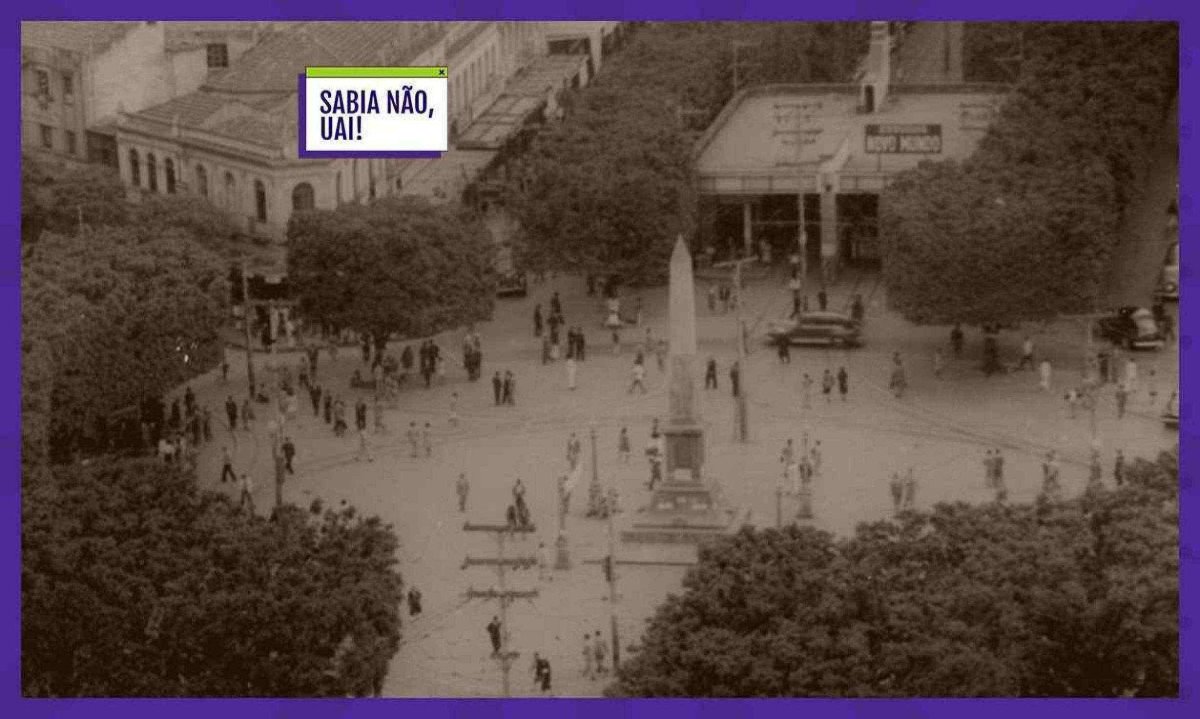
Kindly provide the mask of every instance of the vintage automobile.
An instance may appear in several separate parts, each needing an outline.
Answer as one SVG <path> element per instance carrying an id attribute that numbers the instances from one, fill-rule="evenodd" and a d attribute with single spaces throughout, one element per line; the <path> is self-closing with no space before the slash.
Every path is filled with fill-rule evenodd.
<path id="1" fill-rule="evenodd" d="M 1165 340 L 1153 314 L 1149 309 L 1128 306 L 1117 309 L 1112 315 L 1100 319 L 1096 324 L 1096 335 L 1126 349 L 1160 349 L 1165 345 Z"/>
<path id="2" fill-rule="evenodd" d="M 823 344 L 847 347 L 858 347 L 861 343 L 861 325 L 847 314 L 824 311 L 801 313 L 797 318 L 772 321 L 768 326 L 766 336 L 770 345 L 785 342 L 792 344 Z"/>
<path id="3" fill-rule="evenodd" d="M 497 287 L 497 297 L 525 297 L 527 294 L 527 275 L 523 272 L 512 271 L 501 275 Z"/>

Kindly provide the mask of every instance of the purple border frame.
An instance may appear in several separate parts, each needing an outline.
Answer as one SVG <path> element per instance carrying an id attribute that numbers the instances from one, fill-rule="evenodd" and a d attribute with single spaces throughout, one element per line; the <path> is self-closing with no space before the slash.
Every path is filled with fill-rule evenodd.
<path id="1" fill-rule="evenodd" d="M 335 159 L 344 158 L 377 159 L 383 158 L 396 159 L 438 159 L 444 154 L 439 151 L 390 151 L 368 152 L 336 151 L 310 151 L 306 149 L 306 75 L 301 72 L 298 76 L 298 110 L 297 135 L 298 157 L 308 159 Z"/>
<path id="2" fill-rule="evenodd" d="M 124 719 L 155 719 L 169 712 L 174 719 L 225 717 L 395 717 L 398 711 L 441 717 L 502 719 L 517 711 L 523 719 L 559 719 L 565 716 L 606 719 L 616 713 L 628 719 L 706 719 L 721 716 L 791 719 L 799 711 L 847 719 L 904 716 L 914 719 L 1012 719 L 1058 719 L 1063 713 L 1078 712 L 1094 719 L 1125 717 L 1173 719 L 1200 715 L 1196 692 L 1200 671 L 1197 645 L 1198 514 L 1200 491 L 1192 482 L 1191 466 L 1197 441 L 1190 398 L 1196 375 L 1191 367 L 1197 357 L 1193 339 L 1199 321 L 1190 316 L 1200 250 L 1186 242 L 1182 248 L 1180 346 L 1181 417 L 1180 576 L 1180 699 L 1168 700 L 738 700 L 550 701 L 528 700 L 24 700 L 20 698 L 19 630 L 20 532 L 20 380 L 20 263 L 19 218 L 20 102 L 0 112 L 10 140 L 2 146 L 5 198 L 4 227 L 12 239 L 0 254 L 0 299 L 6 309 L 0 324 L 8 340 L 0 344 L 0 381 L 0 458 L 10 479 L 0 497 L 1 525 L 6 551 L 0 559 L 7 580 L 0 595 L 0 629 L 4 650 L 0 668 L 3 715 L 25 717 L 109 717 Z M 2 12 L 11 19 L 0 27 L 0 47 L 13 74 L 9 97 L 19 86 L 18 22 L 22 19 L 126 20 L 150 17 L 160 20 L 341 20 L 364 19 L 421 20 L 861 20 L 884 19 L 935 20 L 1175 20 L 1180 22 L 1180 227 L 1190 236 L 1196 218 L 1190 191 L 1200 180 L 1192 127 L 1200 78 L 1193 61 L 1200 46 L 1199 4 L 1166 0 L 1011 0 L 1000 7 L 949 0 L 860 0 L 854 3 L 798 4 L 784 0 L 659 0 L 653 5 L 616 0 L 459 0 L 441 5 L 399 5 L 381 0 L 343 0 L 333 3 L 310 0 L 211 0 L 198 6 L 171 6 L 145 0 L 113 0 L 97 10 L 63 0 L 50 0 L 20 11 L 11 3 Z"/>

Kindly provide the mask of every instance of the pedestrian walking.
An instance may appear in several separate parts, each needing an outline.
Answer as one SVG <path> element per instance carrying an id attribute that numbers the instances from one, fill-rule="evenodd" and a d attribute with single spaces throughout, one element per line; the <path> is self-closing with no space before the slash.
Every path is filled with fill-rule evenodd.
<path id="1" fill-rule="evenodd" d="M 620 355 L 621 343 L 620 334 L 618 329 L 614 327 L 611 334 L 612 352 L 614 356 Z"/>
<path id="2" fill-rule="evenodd" d="M 357 431 L 362 432 L 366 430 L 367 424 L 367 407 L 365 401 L 360 398 L 355 404 L 355 426 Z"/>
<path id="3" fill-rule="evenodd" d="M 645 368 L 643 363 L 635 361 L 632 368 L 632 380 L 627 393 L 632 394 L 635 389 L 639 389 L 643 395 L 647 392 L 644 382 L 645 376 Z"/>
<path id="4" fill-rule="evenodd" d="M 550 575 L 550 566 L 548 552 L 544 541 L 540 541 L 538 546 L 536 556 L 539 573 L 539 581 L 545 581 Z"/>
<path id="5" fill-rule="evenodd" d="M 825 368 L 822 379 L 822 392 L 827 404 L 831 404 L 832 392 L 835 381 L 831 369 Z"/>
<path id="6" fill-rule="evenodd" d="M 781 337 L 777 342 L 777 351 L 779 360 L 781 364 L 790 364 L 790 343 L 786 337 Z"/>
<path id="7" fill-rule="evenodd" d="M 503 382 L 501 377 L 501 373 L 497 370 L 492 379 L 492 383 L 495 405 L 498 406 L 501 404 L 502 394 L 502 386 Z"/>
<path id="8" fill-rule="evenodd" d="M 498 656 L 502 647 L 501 637 L 502 627 L 498 617 L 494 616 L 492 620 L 486 626 L 487 631 L 492 648 L 492 656 Z"/>
<path id="9" fill-rule="evenodd" d="M 363 428 L 357 431 L 358 439 L 358 450 L 355 459 L 360 462 L 364 459 L 369 462 L 373 462 L 373 455 L 370 448 L 367 431 Z"/>
<path id="10" fill-rule="evenodd" d="M 890 477 L 889 486 L 891 496 L 893 504 L 894 513 L 899 514 L 902 509 L 904 490 L 904 484 L 898 472 L 893 472 Z"/>
<path id="11" fill-rule="evenodd" d="M 1123 486 L 1125 479 L 1125 458 L 1122 450 L 1118 448 L 1114 462 L 1113 471 L 1114 482 L 1117 487 Z"/>
<path id="12" fill-rule="evenodd" d="M 1128 400 L 1129 392 L 1125 384 L 1118 384 L 1116 391 L 1117 418 L 1122 420 L 1125 414 Z"/>
<path id="13" fill-rule="evenodd" d="M 550 302 L 550 308 L 552 316 L 558 316 L 562 315 L 562 306 L 559 294 L 556 290 L 552 295 Z"/>
<path id="14" fill-rule="evenodd" d="M 413 586 L 407 594 L 407 599 L 409 608 L 410 616 L 413 617 L 419 616 L 422 612 L 422 595 L 419 589 Z"/>
<path id="15" fill-rule="evenodd" d="M 524 503 L 524 498 L 526 491 L 522 479 L 518 477 L 514 483 L 511 491 L 515 503 L 520 504 Z"/>
<path id="16" fill-rule="evenodd" d="M 227 481 L 237 482 L 237 477 L 233 469 L 233 462 L 232 455 L 228 447 L 222 447 L 222 469 L 219 482 L 224 483 Z"/>
<path id="17" fill-rule="evenodd" d="M 734 398 L 738 397 L 740 390 L 740 369 L 739 362 L 735 360 L 732 365 L 730 371 L 731 391 Z"/>
<path id="18" fill-rule="evenodd" d="M 421 438 L 425 457 L 431 457 L 432 453 L 431 426 L 429 422 L 426 422 L 422 430 Z"/>
<path id="19" fill-rule="evenodd" d="M 596 631 L 593 645 L 596 668 L 597 673 L 601 675 L 607 674 L 607 652 L 608 648 L 607 644 L 604 640 L 600 631 Z"/>
<path id="20" fill-rule="evenodd" d="M 577 369 L 577 363 L 573 354 L 569 354 L 565 364 L 566 366 L 568 389 L 572 391 L 576 389 Z"/>
<path id="21" fill-rule="evenodd" d="M 1096 489 L 1100 487 L 1102 482 L 1102 469 L 1099 451 L 1093 448 L 1090 456 L 1088 486 L 1089 489 Z"/>
<path id="22" fill-rule="evenodd" d="M 410 445 L 410 458 L 417 458 L 419 455 L 418 450 L 420 437 L 416 422 L 412 421 L 408 430 L 407 431 L 406 435 Z"/>
<path id="23" fill-rule="evenodd" d="M 662 478 L 662 447 L 658 430 L 653 430 L 645 451 L 649 463 L 650 473 L 650 478 L 648 484 L 648 488 L 651 492 L 657 484 Z"/>
<path id="24" fill-rule="evenodd" d="M 786 466 L 794 461 L 796 456 L 793 439 L 789 438 L 781 451 L 780 462 Z"/>
<path id="25" fill-rule="evenodd" d="M 233 399 L 231 395 L 228 395 L 224 405 L 230 431 L 236 431 L 238 424 L 238 408 L 237 404 Z"/>
<path id="26" fill-rule="evenodd" d="M 821 476 L 823 457 L 820 440 L 816 440 L 815 444 L 810 451 L 810 455 L 809 459 L 812 475 L 815 477 Z"/>
<path id="27" fill-rule="evenodd" d="M 654 353 L 657 367 L 660 373 L 665 373 L 666 369 L 665 363 L 668 349 L 667 341 L 664 339 L 659 339 L 655 344 Z"/>
<path id="28" fill-rule="evenodd" d="M 226 384 L 228 382 L 229 364 L 227 359 L 223 357 L 221 364 L 221 372 L 222 384 Z"/>
<path id="29" fill-rule="evenodd" d="M 590 680 L 594 678 L 594 671 L 593 667 L 594 653 L 590 634 L 585 634 L 583 640 L 583 667 L 582 674 L 584 678 Z"/>
<path id="30" fill-rule="evenodd" d="M 320 407 L 321 403 L 322 389 L 318 383 L 312 383 L 309 389 L 309 395 L 310 401 L 313 411 L 313 417 L 320 418 Z"/>
<path id="31" fill-rule="evenodd" d="M 1052 500 L 1057 500 L 1060 494 L 1059 473 L 1059 469 L 1055 451 L 1051 450 L 1047 454 L 1042 466 L 1043 474 L 1043 492 L 1046 497 Z"/>
<path id="32" fill-rule="evenodd" d="M 902 397 L 907 385 L 906 374 L 898 353 L 893 356 L 893 365 L 889 382 L 889 387 L 897 399 Z"/>
<path id="33" fill-rule="evenodd" d="M 631 454 L 631 444 L 627 429 L 624 425 L 620 431 L 618 439 L 618 456 L 620 461 L 625 464 L 629 462 Z"/>
<path id="34" fill-rule="evenodd" d="M 1039 386 L 1042 391 L 1049 392 L 1051 388 L 1052 366 L 1049 360 L 1044 359 L 1039 366 L 1039 376 L 1040 374 Z"/>
<path id="35" fill-rule="evenodd" d="M 1070 388 L 1065 395 L 1065 400 L 1068 407 L 1069 419 L 1075 419 L 1078 406 L 1081 398 L 1079 390 L 1075 388 Z"/>
<path id="36" fill-rule="evenodd" d="M 254 485 L 248 474 L 244 473 L 240 476 L 239 491 L 239 510 L 248 505 L 251 513 L 254 514 L 254 502 L 253 495 Z"/>
<path id="37" fill-rule="evenodd" d="M 533 321 L 534 337 L 541 337 L 543 333 L 543 318 L 540 304 L 536 305 L 535 306 L 533 314 Z"/>
<path id="38" fill-rule="evenodd" d="M 964 334 L 960 323 L 956 323 L 953 328 L 950 335 L 951 345 L 955 358 L 960 358 L 962 354 L 964 342 Z"/>
<path id="39" fill-rule="evenodd" d="M 295 475 L 293 466 L 293 462 L 296 455 L 296 447 L 290 437 L 285 437 L 284 441 L 281 446 L 281 450 L 285 461 L 285 471 L 289 474 Z"/>
<path id="40" fill-rule="evenodd" d="M 1034 344 L 1031 336 L 1025 336 L 1023 344 L 1021 357 L 1017 369 L 1019 370 L 1027 368 L 1031 371 L 1035 369 L 1034 354 Z"/>
<path id="41" fill-rule="evenodd" d="M 468 480 L 464 472 L 460 474 L 455 484 L 456 497 L 457 495 L 459 512 L 463 514 L 466 510 L 470 487 Z"/>
<path id="42" fill-rule="evenodd" d="M 848 374 L 844 366 L 841 366 L 837 374 L 837 382 L 840 395 L 843 402 L 847 401 L 848 389 Z"/>
<path id="43" fill-rule="evenodd" d="M 515 377 L 511 371 L 506 371 L 503 383 L 502 392 L 502 399 L 504 404 L 515 405 Z"/>
<path id="44" fill-rule="evenodd" d="M 551 690 L 551 669 L 549 660 L 541 656 L 535 652 L 534 657 L 534 680 L 535 686 L 540 688 L 543 694 L 548 694 Z"/>
<path id="45" fill-rule="evenodd" d="M 804 373 L 802 376 L 801 388 L 802 392 L 802 409 L 811 409 L 812 389 L 814 381 L 808 373 Z"/>
<path id="46" fill-rule="evenodd" d="M 705 388 L 714 390 L 718 389 L 717 378 L 717 366 L 715 358 L 710 356 L 706 364 L 705 383 Z"/>
<path id="47" fill-rule="evenodd" d="M 945 361 L 944 356 L 940 348 L 934 350 L 933 361 L 933 371 L 936 378 L 941 380 L 945 366 Z"/>
<path id="48" fill-rule="evenodd" d="M 326 424 L 332 424 L 333 418 L 332 410 L 333 406 L 333 398 L 331 393 L 327 390 L 324 392 L 323 403 L 323 416 Z"/>
<path id="49" fill-rule="evenodd" d="M 909 511 L 913 511 L 915 507 L 916 482 L 914 472 L 914 470 L 911 466 L 907 471 L 904 478 L 904 498 L 903 505 L 905 510 Z"/>
<path id="50" fill-rule="evenodd" d="M 251 430 L 251 423 L 255 418 L 254 409 L 248 397 L 242 401 L 241 414 L 243 425 L 243 429 L 247 431 Z"/>
<path id="51" fill-rule="evenodd" d="M 212 428 L 212 419 L 211 412 L 208 406 L 206 404 L 201 411 L 201 417 L 202 433 L 204 441 L 208 442 L 212 440 L 213 433 Z"/>

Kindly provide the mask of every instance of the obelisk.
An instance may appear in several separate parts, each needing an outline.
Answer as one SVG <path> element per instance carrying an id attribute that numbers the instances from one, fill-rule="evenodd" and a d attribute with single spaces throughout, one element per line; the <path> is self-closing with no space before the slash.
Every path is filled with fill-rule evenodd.
<path id="1" fill-rule="evenodd" d="M 649 505 L 640 510 L 631 528 L 621 534 L 624 540 L 638 543 L 695 544 L 727 531 L 732 525 L 734 512 L 723 504 L 717 484 L 703 474 L 705 455 L 703 427 L 696 384 L 697 349 L 696 333 L 695 290 L 691 255 L 681 236 L 675 245 L 670 262 L 669 297 L 669 337 L 670 347 L 668 418 L 662 429 L 665 436 L 666 470 L 662 481 L 654 487 Z"/>
<path id="2" fill-rule="evenodd" d="M 669 279 L 669 415 L 664 430 L 666 441 L 666 474 L 664 478 L 667 482 L 699 481 L 704 459 L 704 445 L 696 385 L 697 346 L 696 337 L 695 288 L 691 255 L 681 235 L 677 240 L 670 260 Z"/>

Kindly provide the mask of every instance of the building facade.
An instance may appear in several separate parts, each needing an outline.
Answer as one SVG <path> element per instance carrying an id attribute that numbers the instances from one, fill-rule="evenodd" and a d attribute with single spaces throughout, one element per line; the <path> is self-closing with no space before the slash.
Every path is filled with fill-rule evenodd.
<path id="1" fill-rule="evenodd" d="M 246 234 L 282 242 L 292 213 L 309 209 L 331 209 L 348 202 L 360 202 L 397 194 L 425 194 L 446 199 L 454 193 L 445 183 L 418 182 L 434 168 L 456 167 L 463 154 L 453 149 L 438 161 L 367 159 L 302 159 L 297 156 L 296 79 L 306 66 L 449 65 L 451 125 L 456 134 L 470 127 L 521 73 L 548 51 L 543 23 L 312 23 L 277 24 L 227 69 L 209 76 L 196 91 L 139 111 L 120 113 L 116 131 L 120 176 L 127 185 L 149 192 L 197 194 L 226 210 Z"/>
<path id="2" fill-rule="evenodd" d="M 22 148 L 73 160 L 100 162 L 116 168 L 115 120 L 121 112 L 136 112 L 197 89 L 212 72 L 222 70 L 255 43 L 262 25 L 253 23 L 76 22 L 24 22 L 21 27 L 22 57 Z"/>

